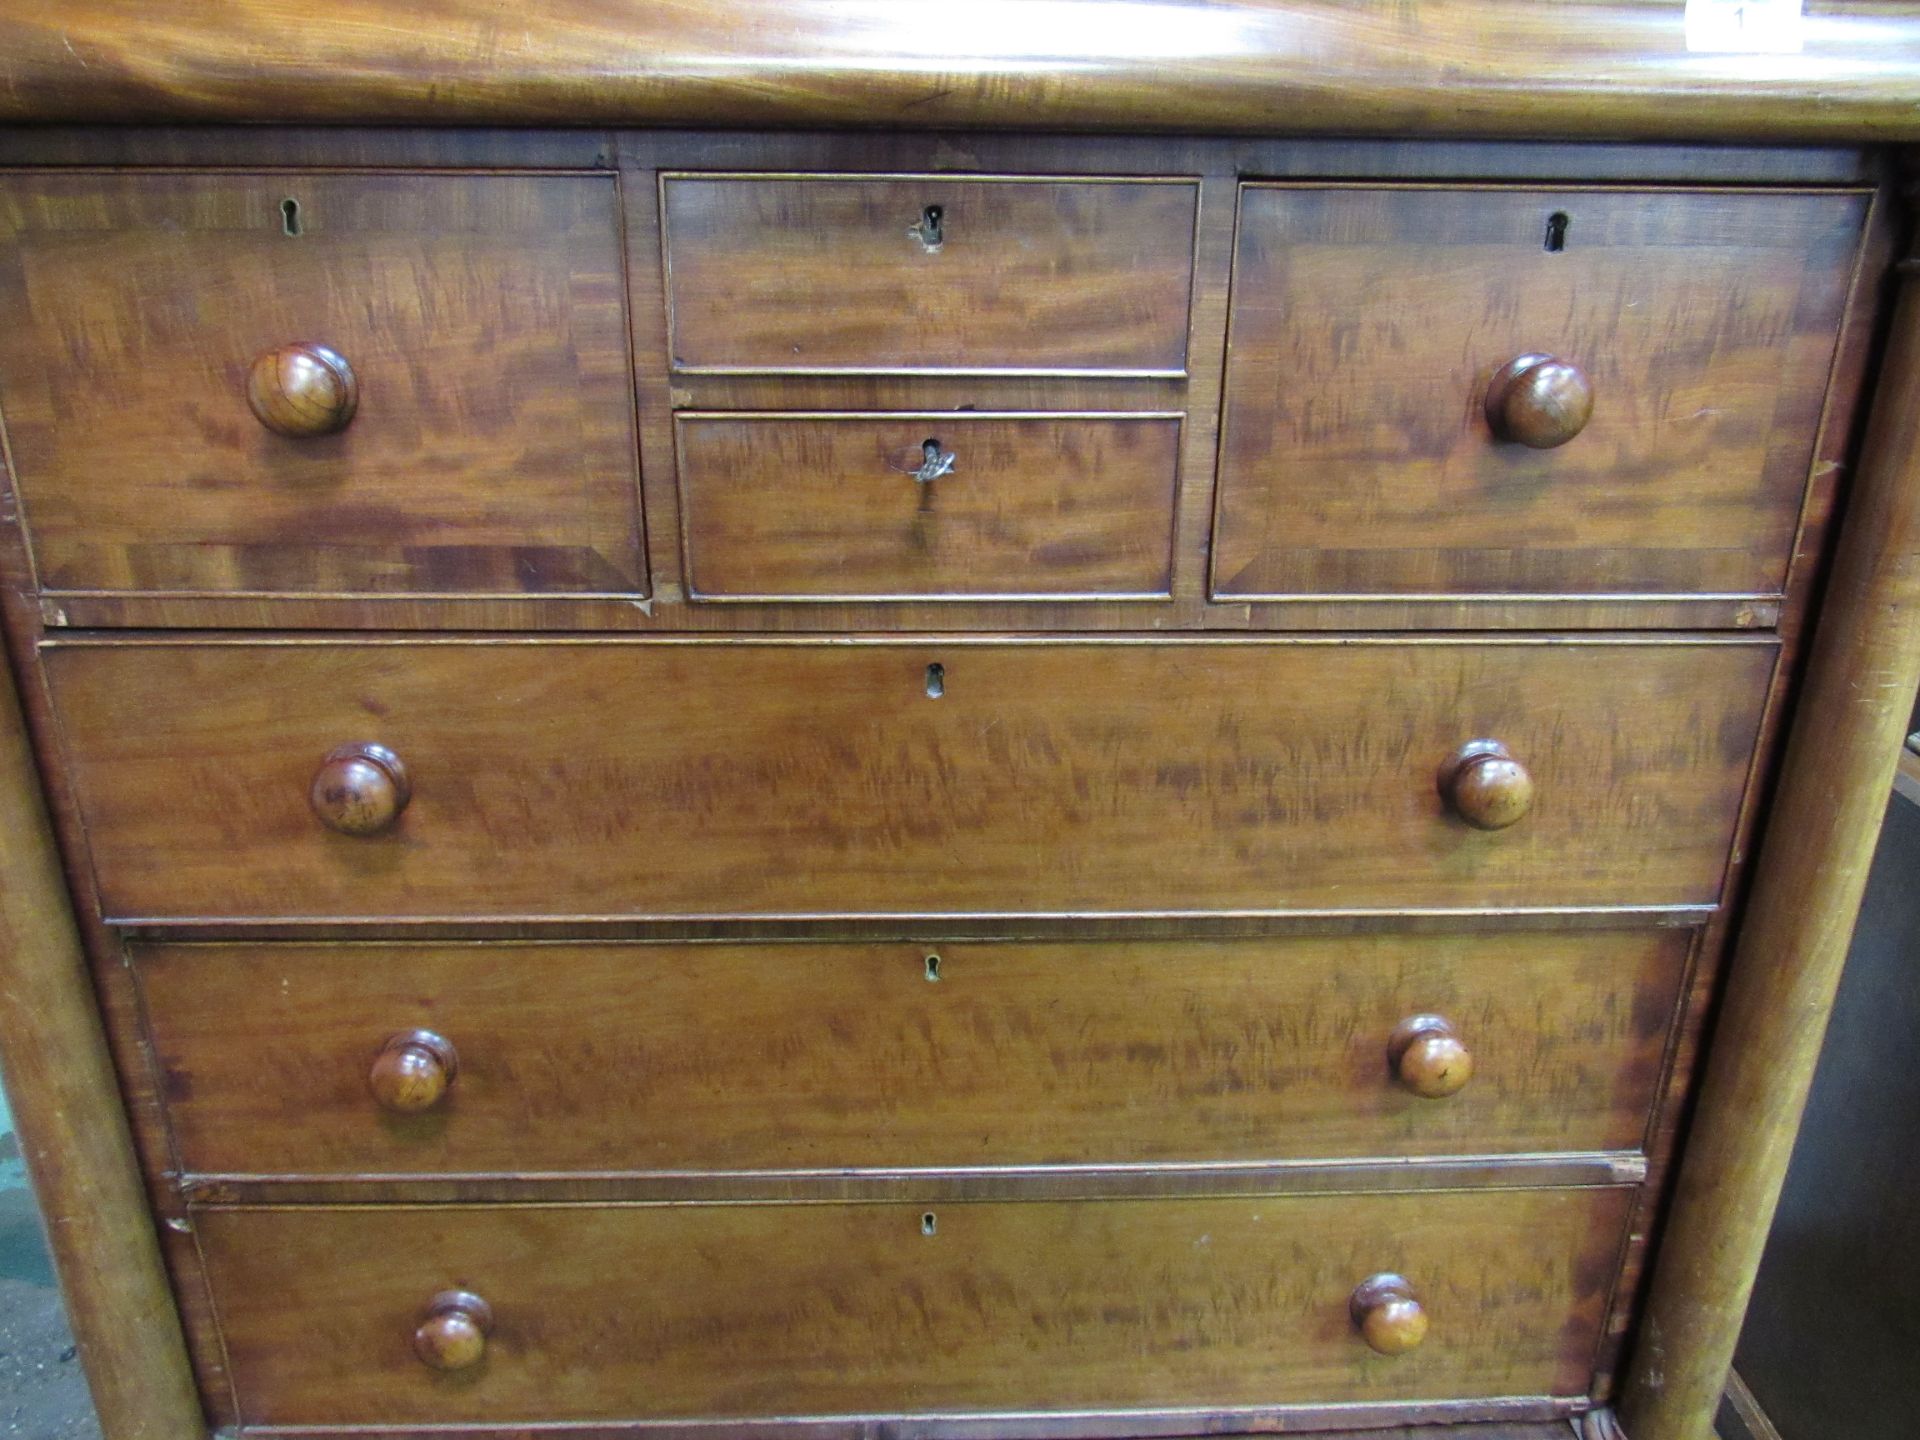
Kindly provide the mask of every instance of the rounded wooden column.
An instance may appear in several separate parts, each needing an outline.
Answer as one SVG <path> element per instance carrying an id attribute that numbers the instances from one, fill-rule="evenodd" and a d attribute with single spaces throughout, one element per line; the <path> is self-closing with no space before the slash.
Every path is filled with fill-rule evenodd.
<path id="1" fill-rule="evenodd" d="M 1878 838 L 1920 670 L 1920 301 L 1910 280 L 1902 291 L 1774 802 L 1752 876 L 1751 898 L 1740 926 L 1721 1014 L 1712 1035 L 1698 1106 L 1621 1395 L 1619 1417 L 1630 1440 L 1712 1440 L 1712 1425 L 1788 1165 Z"/>
<path id="2" fill-rule="evenodd" d="M 22 1149 L 40 1206 L 73 1329 L 106 1440 L 182 1440 L 207 1433 L 146 1198 L 91 982 L 47 817 L 10 667 L 0 650 L 0 877 L 0 1048 Z"/>

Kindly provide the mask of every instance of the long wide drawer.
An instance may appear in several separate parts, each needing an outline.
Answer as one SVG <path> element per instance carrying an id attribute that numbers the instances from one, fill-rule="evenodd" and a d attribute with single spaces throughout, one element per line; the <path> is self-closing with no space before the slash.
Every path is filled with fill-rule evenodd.
<path id="1" fill-rule="evenodd" d="M 1770 641 L 1407 641 L 978 642 L 948 638 L 893 641 L 82 641 L 49 646 L 47 667 L 106 913 L 115 920 L 219 918 L 1047 915 L 1698 904 L 1716 901 L 1776 649 Z"/>
<path id="2" fill-rule="evenodd" d="M 1078 1202 L 577 1207 L 213 1210 L 195 1219 L 244 1424 L 403 1424 L 1113 1409 L 1579 1395 L 1587 1384 L 1633 1189 L 1593 1189 Z M 1402 1354 L 1375 1354 L 1354 1323 L 1354 1290 L 1380 1274 L 1401 1275 L 1428 1319 L 1424 1342 Z M 447 1372 L 424 1364 L 416 1349 L 472 1364 Z M 452 1297 L 463 1292 L 480 1324 L 462 1325 Z"/>
<path id="3" fill-rule="evenodd" d="M 230 1176 L 933 1167 L 1620 1150 L 1641 1147 L 1692 932 L 1652 931 L 1399 935 L 1220 942 L 677 945 L 249 944 L 139 946 L 134 954 L 173 1133 L 187 1171 Z"/>

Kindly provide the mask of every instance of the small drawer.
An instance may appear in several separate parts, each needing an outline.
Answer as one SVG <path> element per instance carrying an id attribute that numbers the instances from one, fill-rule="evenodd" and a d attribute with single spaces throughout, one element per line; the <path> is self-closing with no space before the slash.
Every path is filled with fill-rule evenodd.
<path id="1" fill-rule="evenodd" d="M 203 1210 L 194 1221 L 243 1424 L 288 1426 L 521 1424 L 656 1419 L 1033 1414 L 1584 1395 L 1635 1189 L 1594 1189 L 1052 1202 L 333 1208 Z"/>
<path id="2" fill-rule="evenodd" d="M 1185 370 L 1199 184 L 1191 179 L 1061 179 L 1014 176 L 665 175 L 661 188 L 672 366 L 683 372 L 921 372 L 1181 375 Z"/>
<path id="3" fill-rule="evenodd" d="M 676 423 L 690 596 L 709 600 L 798 600 L 1162 598 L 1169 594 L 1180 415 L 1002 415 L 946 412 L 915 415 L 682 414 Z"/>
<path id="4" fill-rule="evenodd" d="M 610 175 L 16 174 L 0 178 L 0 394 L 39 580 L 49 593 L 392 597 L 636 595 L 646 593 L 617 193 Z"/>
<path id="5" fill-rule="evenodd" d="M 172 1129 L 188 1172 L 221 1177 L 877 1168 L 1308 1159 L 1641 1149 L 1692 932 L 1667 929 L 1214 941 L 701 945 L 153 945 L 135 955 Z"/>
<path id="6" fill-rule="evenodd" d="M 1716 903 L 1777 650 L 1760 638 L 1565 641 L 1231 640 L 996 641 L 929 637 L 885 640 L 67 641 L 43 650 L 105 913 L 112 919 L 445 917 L 678 919 L 925 915 L 1060 916 Z"/>
<path id="7" fill-rule="evenodd" d="M 1585 191 L 1252 184 L 1241 189 L 1211 589 L 1220 599 L 1778 596 L 1785 581 L 1868 198 L 1860 193 Z"/>

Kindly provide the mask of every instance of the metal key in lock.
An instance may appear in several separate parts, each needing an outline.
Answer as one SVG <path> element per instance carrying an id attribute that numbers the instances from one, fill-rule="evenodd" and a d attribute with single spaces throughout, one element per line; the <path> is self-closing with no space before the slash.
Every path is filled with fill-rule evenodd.
<path id="1" fill-rule="evenodd" d="M 957 457 L 954 452 L 944 450 L 937 438 L 928 438 L 922 444 L 922 464 L 911 473 L 915 481 L 923 485 L 956 472 Z"/>

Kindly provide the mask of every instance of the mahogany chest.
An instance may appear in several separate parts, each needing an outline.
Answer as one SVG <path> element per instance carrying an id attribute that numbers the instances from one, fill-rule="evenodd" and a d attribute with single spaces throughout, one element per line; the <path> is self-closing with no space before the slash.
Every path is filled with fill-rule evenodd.
<path id="1" fill-rule="evenodd" d="M 1864 87 L 1823 134 L 1783 97 L 1779 135 L 1704 110 L 1598 132 L 1568 111 L 1396 122 L 1336 100 L 1299 125 L 1201 103 L 1171 127 L 1033 57 L 1036 115 L 988 92 L 891 117 L 722 87 L 655 54 L 574 115 L 577 31 L 544 63 L 516 51 L 522 109 L 447 36 L 437 99 L 376 77 L 264 107 L 223 86 L 220 52 L 356 75 L 338 41 L 257 37 L 242 28 L 148 37 L 175 72 L 142 81 L 125 33 L 71 6 L 107 75 L 62 69 L 33 20 L 0 19 L 1 119 L 65 122 L 0 130 L 0 581 L 19 712 L 7 743 L 6 1044 L 69 1295 L 109 1436 L 1144 1436 L 1286 1431 L 1701 1440 L 1797 1114 L 1915 675 L 1914 335 L 1893 301 L 1904 192 Z M 1027 14 L 1118 26 L 1143 7 L 1080 0 Z M 858 44 L 812 57 L 858 95 Z M 1399 6 L 1441 35 L 1467 6 Z M 1204 29 L 1235 7 L 1151 6 Z M 657 14 L 632 31 L 699 48 Z M 792 35 L 765 62 L 804 68 Z"/>

